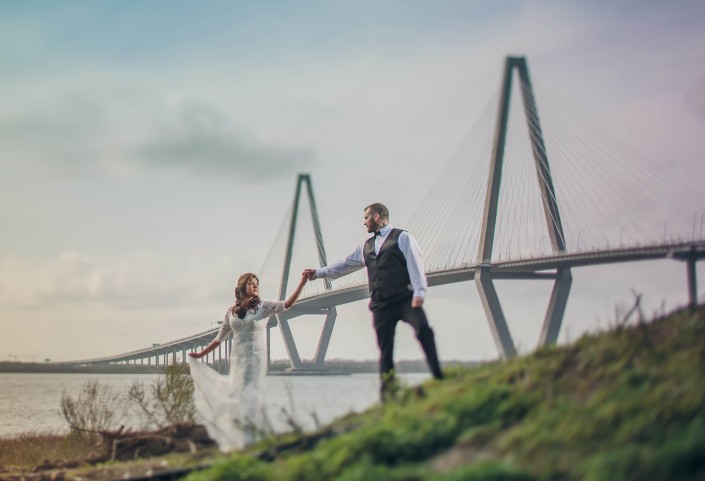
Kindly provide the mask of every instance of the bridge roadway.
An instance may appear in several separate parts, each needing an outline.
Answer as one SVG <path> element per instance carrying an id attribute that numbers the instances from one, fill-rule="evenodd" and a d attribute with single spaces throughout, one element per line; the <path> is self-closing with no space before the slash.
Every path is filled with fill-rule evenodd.
<path id="1" fill-rule="evenodd" d="M 556 269 L 660 259 L 673 259 L 689 263 L 688 277 L 690 300 L 697 294 L 694 267 L 696 261 L 705 257 L 705 241 L 689 242 L 588 251 L 577 253 L 567 253 L 534 258 L 470 264 L 451 269 L 427 272 L 429 287 L 474 280 L 476 272 L 484 268 L 488 269 L 494 279 L 556 279 L 556 272 L 547 272 Z M 177 353 L 181 352 L 184 357 L 186 353 L 206 345 L 212 340 L 219 328 L 213 328 L 185 338 L 178 339 L 162 344 L 118 355 L 68 362 L 63 364 L 84 365 L 142 361 L 154 357 L 158 360 L 161 355 L 165 364 L 170 355 L 175 363 Z M 364 299 L 370 296 L 366 282 L 356 286 L 336 289 L 302 299 L 290 309 L 279 315 L 281 319 L 289 320 L 306 314 L 324 314 L 332 307 Z M 224 343 L 226 358 L 231 347 L 231 343 Z M 272 319 L 267 327 L 274 327 L 278 324 Z M 218 357 L 222 358 L 222 351 Z"/>

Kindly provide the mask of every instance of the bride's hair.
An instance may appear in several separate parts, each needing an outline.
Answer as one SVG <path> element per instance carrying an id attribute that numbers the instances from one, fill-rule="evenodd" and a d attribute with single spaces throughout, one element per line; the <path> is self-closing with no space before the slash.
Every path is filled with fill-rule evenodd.
<path id="1" fill-rule="evenodd" d="M 255 279 L 259 283 L 258 277 L 252 273 L 246 273 L 239 276 L 235 291 L 236 303 L 231 308 L 231 312 L 239 318 L 243 320 L 248 310 L 256 312 L 261 301 L 259 297 L 255 296 L 248 300 L 246 292 L 247 284 L 251 279 Z"/>

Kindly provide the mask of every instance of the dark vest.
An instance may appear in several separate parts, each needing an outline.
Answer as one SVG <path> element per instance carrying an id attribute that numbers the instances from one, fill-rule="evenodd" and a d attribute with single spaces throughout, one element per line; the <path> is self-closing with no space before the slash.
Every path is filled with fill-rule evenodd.
<path id="1" fill-rule="evenodd" d="M 371 294 L 371 301 L 370 306 L 373 310 L 383 304 L 392 301 L 411 298 L 413 293 L 409 276 L 405 257 L 398 245 L 398 238 L 404 230 L 393 228 L 388 235 L 380 248 L 379 253 L 375 254 L 374 248 L 375 236 L 372 237 L 365 242 L 363 252 L 364 261 L 367 268 L 369 287 Z"/>

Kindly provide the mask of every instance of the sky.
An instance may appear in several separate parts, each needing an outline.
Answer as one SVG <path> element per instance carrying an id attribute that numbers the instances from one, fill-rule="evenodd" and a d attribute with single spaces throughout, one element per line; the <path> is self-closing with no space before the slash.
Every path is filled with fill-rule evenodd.
<path id="1" fill-rule="evenodd" d="M 694 212 L 705 212 L 700 179 L 705 177 L 705 5 L 699 1 L 484 2 L 478 1 L 214 1 L 192 2 L 4 1 L 0 10 L 0 360 L 73 360 L 116 354 L 181 337 L 213 326 L 232 302 L 232 288 L 240 272 L 260 272 L 273 247 L 280 245 L 298 173 L 310 173 L 329 259 L 342 258 L 367 236 L 362 224 L 362 208 L 374 201 L 389 205 L 393 225 L 405 227 L 445 164 L 453 157 L 483 111 L 496 100 L 504 58 L 508 55 L 526 55 L 534 83 L 551 93 L 538 101 L 561 98 L 696 193 Z M 608 328 L 639 292 L 649 313 L 686 302 L 685 265 L 671 260 L 577 269 L 560 340 L 567 343 L 585 332 Z M 425 304 L 442 359 L 480 360 L 498 357 L 474 283 L 431 288 Z M 534 348 L 551 285 L 511 281 L 498 286 L 515 341 L 523 354 Z M 340 307 L 328 358 L 375 359 L 378 353 L 365 301 Z M 312 358 L 322 318 L 295 319 L 292 326 L 302 357 Z M 396 359 L 422 357 L 409 327 L 399 325 Z M 273 358 L 286 357 L 279 334 L 272 331 Z M 621 212 L 625 218 L 648 217 L 648 212 Z M 698 266 L 701 297 L 705 280 L 702 261 Z"/>

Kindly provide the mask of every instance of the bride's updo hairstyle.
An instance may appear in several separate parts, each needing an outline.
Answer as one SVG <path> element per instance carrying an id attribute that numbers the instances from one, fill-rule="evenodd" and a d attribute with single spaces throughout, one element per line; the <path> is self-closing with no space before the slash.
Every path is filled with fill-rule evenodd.
<path id="1" fill-rule="evenodd" d="M 247 284 L 251 279 L 255 279 L 259 283 L 258 277 L 252 273 L 246 273 L 239 276 L 235 291 L 235 295 L 236 301 L 235 305 L 231 308 L 231 312 L 241 319 L 244 318 L 248 310 L 256 312 L 261 301 L 259 296 L 255 296 L 247 301 L 247 293 L 246 295 Z"/>

